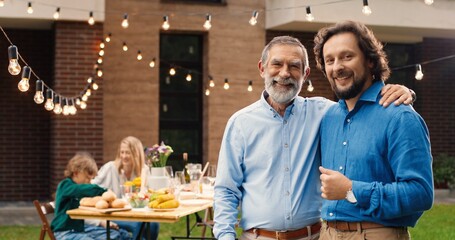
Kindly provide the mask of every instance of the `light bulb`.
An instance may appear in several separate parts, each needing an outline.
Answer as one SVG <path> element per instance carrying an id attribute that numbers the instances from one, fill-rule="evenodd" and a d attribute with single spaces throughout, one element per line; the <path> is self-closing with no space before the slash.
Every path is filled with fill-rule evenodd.
<path id="1" fill-rule="evenodd" d="M 28 91 L 29 87 L 29 81 L 31 74 L 31 68 L 29 66 L 25 66 L 23 69 L 22 73 L 22 77 L 19 83 L 18 84 L 18 88 L 21 92 L 25 92 Z"/>
<path id="2" fill-rule="evenodd" d="M 68 103 L 68 100 L 65 98 L 63 102 L 63 112 L 62 110 L 63 115 L 68 116 L 70 113 L 70 107 Z"/>
<path id="3" fill-rule="evenodd" d="M 105 48 L 105 44 L 104 41 L 101 41 L 99 47 L 100 45 L 100 49 L 104 49 Z"/>
<path id="4" fill-rule="evenodd" d="M 94 25 L 95 23 L 94 16 L 93 18 L 93 14 L 92 10 L 89 14 L 89 18 L 88 21 L 89 25 Z"/>
<path id="5" fill-rule="evenodd" d="M 432 0 L 426 0 L 423 2 L 427 5 L 431 5 L 435 2 Z"/>
<path id="6" fill-rule="evenodd" d="M 55 20 L 59 19 L 60 15 L 60 8 L 58 7 L 55 12 L 54 11 L 53 17 Z"/>
<path id="7" fill-rule="evenodd" d="M 205 95 L 208 96 L 210 95 L 210 91 L 208 87 L 205 91 Z"/>
<path id="8" fill-rule="evenodd" d="M 91 97 L 91 90 L 89 89 L 87 89 L 85 94 L 89 97 L 90 95 Z"/>
<path id="9" fill-rule="evenodd" d="M 140 50 L 139 49 L 137 55 L 137 60 L 139 61 L 143 59 L 141 58 L 143 58 Z"/>
<path id="10" fill-rule="evenodd" d="M 253 26 L 257 24 L 258 13 L 259 15 L 258 11 L 254 10 L 256 11 L 253 11 L 252 17 L 250 18 L 249 23 L 252 27 Z"/>
<path id="11" fill-rule="evenodd" d="M 98 59 L 97 58 L 97 63 L 100 64 L 102 64 L 103 60 L 103 59 L 100 55 Z"/>
<path id="12" fill-rule="evenodd" d="M 96 91 L 96 90 L 100 89 L 99 88 L 98 84 L 94 82 L 92 85 L 92 89 Z"/>
<path id="13" fill-rule="evenodd" d="M 123 44 L 123 51 L 125 51 L 125 53 L 128 49 L 128 47 L 125 41 Z"/>
<path id="14" fill-rule="evenodd" d="M 190 73 L 188 73 L 186 77 L 186 78 L 187 81 L 191 81 L 192 79 L 192 77 Z"/>
<path id="15" fill-rule="evenodd" d="M 169 73 L 172 77 L 173 76 L 176 74 L 176 71 L 172 66 L 169 71 Z"/>
<path id="16" fill-rule="evenodd" d="M 203 25 L 204 29 L 209 30 L 210 30 L 211 26 L 212 26 L 211 23 L 211 15 L 209 14 L 206 15 L 206 20 L 204 24 Z"/>
<path id="17" fill-rule="evenodd" d="M 4 0 L 0 0 L 0 7 L 4 7 Z"/>
<path id="18" fill-rule="evenodd" d="M 35 103 L 40 104 L 44 102 L 43 87 L 43 81 L 39 79 L 36 82 L 36 91 L 34 97 L 34 99 Z"/>
<path id="19" fill-rule="evenodd" d="M 81 101 L 80 104 L 80 108 L 82 109 L 86 109 L 87 105 L 86 101 Z"/>
<path id="20" fill-rule="evenodd" d="M 252 83 L 252 82 L 250 79 L 247 90 L 250 92 L 253 90 Z"/>
<path id="21" fill-rule="evenodd" d="M 21 68 L 18 62 L 18 51 L 16 46 L 14 45 L 12 45 L 8 47 L 9 64 L 8 69 L 8 70 L 11 75 L 17 75 L 21 72 Z"/>
<path id="22" fill-rule="evenodd" d="M 103 73 L 101 69 L 98 69 L 96 70 L 97 74 L 98 77 L 102 77 L 103 75 Z"/>
<path id="23" fill-rule="evenodd" d="M 416 66 L 416 70 L 415 79 L 418 80 L 422 80 L 424 75 L 420 64 L 417 64 Z"/>
<path id="24" fill-rule="evenodd" d="M 47 89 L 46 92 L 46 101 L 44 106 L 47 111 L 49 111 L 53 110 L 54 106 L 53 99 L 53 93 L 51 89 Z"/>
<path id="25" fill-rule="evenodd" d="M 111 38 L 112 34 L 110 33 L 109 32 L 105 39 L 106 42 L 110 42 L 111 40 Z"/>
<path id="26" fill-rule="evenodd" d="M 85 93 L 82 97 L 82 101 L 87 101 L 88 99 L 88 97 Z"/>
<path id="27" fill-rule="evenodd" d="M 70 115 L 75 115 L 77 113 L 77 109 L 74 103 L 74 99 L 71 99 L 70 104 Z"/>
<path id="28" fill-rule="evenodd" d="M 307 91 L 309 92 L 313 92 L 314 90 L 314 86 L 312 84 L 311 80 L 308 80 L 308 84 Z"/>
<path id="29" fill-rule="evenodd" d="M 363 0 L 363 5 L 362 12 L 363 14 L 368 16 L 369 14 L 370 16 L 372 12 L 371 9 L 368 4 L 368 0 Z"/>
<path id="30" fill-rule="evenodd" d="M 228 90 L 230 86 L 229 85 L 227 77 L 224 81 L 224 86 L 222 87 L 226 90 Z"/>
<path id="31" fill-rule="evenodd" d="M 213 78 L 209 77 L 209 85 L 210 87 L 214 87 L 215 86 L 215 82 L 214 82 Z"/>
<path id="32" fill-rule="evenodd" d="M 54 105 L 53 112 L 56 114 L 60 114 L 62 113 L 61 100 L 60 96 L 59 95 L 55 95 L 54 98 Z"/>
<path id="33" fill-rule="evenodd" d="M 122 21 L 121 26 L 126 29 L 127 27 L 128 29 L 129 24 L 128 19 L 128 15 L 126 12 L 124 15 L 124 19 Z"/>
<path id="34" fill-rule="evenodd" d="M 99 54 L 99 56 L 104 56 L 104 52 L 105 53 L 103 49 L 100 49 Z"/>
<path id="35" fill-rule="evenodd" d="M 33 12 L 32 3 L 30 2 L 28 2 L 28 6 L 27 11 L 28 14 L 32 14 Z"/>
<path id="36" fill-rule="evenodd" d="M 154 68 L 156 63 L 155 64 L 156 59 L 154 57 L 151 62 L 149 64 L 150 67 L 153 68 Z"/>
<path id="37" fill-rule="evenodd" d="M 162 26 L 163 30 L 168 30 L 170 28 L 169 19 L 167 15 L 166 14 L 163 18 L 163 22 Z"/>
<path id="38" fill-rule="evenodd" d="M 314 17 L 311 12 L 311 8 L 309 6 L 307 7 L 306 8 L 306 20 L 310 22 L 313 21 L 314 21 Z"/>

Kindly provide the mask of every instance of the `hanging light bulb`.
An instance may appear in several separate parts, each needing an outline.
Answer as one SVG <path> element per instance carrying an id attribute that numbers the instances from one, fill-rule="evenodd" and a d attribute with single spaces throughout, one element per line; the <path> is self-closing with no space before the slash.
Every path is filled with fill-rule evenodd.
<path id="1" fill-rule="evenodd" d="M 70 103 L 69 101 L 70 107 L 70 115 L 75 115 L 77 113 L 77 109 L 74 103 L 74 99 L 71 99 Z"/>
<path id="2" fill-rule="evenodd" d="M 310 22 L 314 21 L 314 16 L 312 15 L 310 6 L 307 6 L 306 9 L 306 20 Z"/>
<path id="3" fill-rule="evenodd" d="M 85 102 L 88 100 L 88 96 L 84 93 L 84 95 L 83 95 L 81 100 Z"/>
<path id="4" fill-rule="evenodd" d="M 33 11 L 32 4 L 31 2 L 28 2 L 28 6 L 27 11 L 28 14 L 32 14 L 34 10 Z"/>
<path id="5" fill-rule="evenodd" d="M 44 90 L 43 85 L 43 81 L 39 79 L 36 82 L 36 92 L 34 96 L 34 99 L 35 103 L 40 104 L 44 102 L 44 97 L 43 92 Z"/>
<path id="6" fill-rule="evenodd" d="M 168 30 L 170 28 L 169 19 L 167 15 L 166 14 L 163 18 L 163 22 L 162 26 L 163 30 Z"/>
<path id="7" fill-rule="evenodd" d="M 99 47 L 100 45 L 100 49 L 104 49 L 105 48 L 105 44 L 104 41 L 101 41 Z"/>
<path id="8" fill-rule="evenodd" d="M 125 12 L 123 20 L 121 24 L 122 27 L 126 29 L 127 28 L 129 27 L 128 16 L 127 12 L 126 14 Z"/>
<path id="9" fill-rule="evenodd" d="M 252 83 L 252 82 L 250 79 L 247 90 L 250 92 L 253 90 Z"/>
<path id="10" fill-rule="evenodd" d="M 21 92 L 25 92 L 28 91 L 29 87 L 29 81 L 31 74 L 31 68 L 29 66 L 25 66 L 23 69 L 22 73 L 22 77 L 19 83 L 18 84 L 18 88 Z"/>
<path id="11" fill-rule="evenodd" d="M 149 64 L 150 67 L 153 68 L 154 68 L 156 64 L 156 60 L 154 57 L 151 62 Z"/>
<path id="12" fill-rule="evenodd" d="M 424 0 L 424 3 L 427 5 L 431 5 L 435 2 L 432 0 Z"/>
<path id="13" fill-rule="evenodd" d="M 108 34 L 105 38 L 106 43 L 107 42 L 110 42 L 111 40 L 112 35 L 113 34 L 109 33 Z"/>
<path id="14" fill-rule="evenodd" d="M 254 10 L 251 17 L 249 21 L 249 23 L 251 26 L 255 26 L 257 23 L 258 13 L 259 15 L 258 11 Z"/>
<path id="15" fill-rule="evenodd" d="M 203 25 L 204 29 L 209 30 L 210 30 L 211 26 L 212 28 L 211 21 L 211 15 L 209 14 L 206 15 L 206 20 Z"/>
<path id="16" fill-rule="evenodd" d="M 99 56 L 97 62 L 98 64 L 102 64 L 103 60 L 102 56 Z"/>
<path id="17" fill-rule="evenodd" d="M 311 80 L 308 79 L 308 84 L 307 91 L 309 92 L 313 92 L 314 90 L 314 86 L 312 84 Z"/>
<path id="18" fill-rule="evenodd" d="M 416 70 L 415 79 L 418 80 L 422 80 L 424 75 L 421 67 L 421 64 L 417 64 L 416 66 Z"/>
<path id="19" fill-rule="evenodd" d="M 80 108 L 82 109 L 86 109 L 87 105 L 86 101 L 81 101 L 80 104 Z"/>
<path id="20" fill-rule="evenodd" d="M 60 15 L 60 7 L 57 7 L 55 13 L 54 11 L 53 17 L 55 20 L 59 19 Z"/>
<path id="21" fill-rule="evenodd" d="M 126 51 L 128 50 L 128 46 L 127 46 L 126 42 L 123 42 L 123 51 L 127 52 Z"/>
<path id="22" fill-rule="evenodd" d="M 0 0 L 0 7 L 4 7 L 4 0 Z"/>
<path id="23" fill-rule="evenodd" d="M 137 60 L 139 61 L 143 59 L 141 58 L 143 58 L 140 50 L 139 49 L 137 55 Z"/>
<path id="24" fill-rule="evenodd" d="M 89 96 L 87 97 L 91 96 L 91 89 L 87 89 L 85 95 Z"/>
<path id="25" fill-rule="evenodd" d="M 192 80 L 191 71 L 189 71 L 186 77 L 186 79 L 188 82 Z"/>
<path id="26" fill-rule="evenodd" d="M 105 53 L 103 49 L 100 49 L 99 54 L 99 56 L 104 56 L 104 52 Z"/>
<path id="27" fill-rule="evenodd" d="M 80 105 L 81 104 L 81 100 L 79 96 L 77 99 L 76 97 L 76 105 Z"/>
<path id="28" fill-rule="evenodd" d="M 8 51 L 9 63 L 8 70 L 11 75 L 17 75 L 21 72 L 21 68 L 18 62 L 18 51 L 16 46 L 14 45 L 12 45 L 8 47 Z"/>
<path id="29" fill-rule="evenodd" d="M 362 12 L 363 14 L 368 16 L 369 14 L 370 16 L 372 12 L 371 9 L 368 4 L 368 0 L 363 0 L 363 5 Z"/>
<path id="30" fill-rule="evenodd" d="M 89 16 L 89 17 L 88 21 L 89 25 L 94 25 L 95 23 L 95 21 L 93 15 L 93 11 L 90 11 Z"/>
<path id="31" fill-rule="evenodd" d="M 101 69 L 97 68 L 96 71 L 98 77 L 102 77 L 103 75 L 103 73 Z"/>
<path id="32" fill-rule="evenodd" d="M 223 89 L 224 88 L 226 90 L 228 90 L 230 86 L 229 87 L 229 83 L 227 78 L 225 78 L 224 83 Z"/>
<path id="33" fill-rule="evenodd" d="M 169 73 L 172 77 L 173 76 L 176 74 L 176 71 L 174 67 L 171 67 L 169 71 Z"/>
<path id="34" fill-rule="evenodd" d="M 56 114 L 61 114 L 63 109 L 62 110 L 61 103 L 61 99 L 59 95 L 55 95 L 54 98 L 54 105 L 53 112 Z"/>
<path id="35" fill-rule="evenodd" d="M 209 85 L 210 87 L 214 87 L 215 85 L 215 83 L 212 76 L 209 75 Z"/>
<path id="36" fill-rule="evenodd" d="M 93 78 L 91 77 L 90 76 L 87 80 L 87 83 L 92 83 L 93 82 Z"/>
<path id="37" fill-rule="evenodd" d="M 95 91 L 99 89 L 99 85 L 95 82 L 93 82 L 91 86 L 94 91 L 95 89 Z"/>
<path id="38" fill-rule="evenodd" d="M 44 106 L 47 111 L 49 111 L 53 110 L 54 106 L 53 97 L 53 92 L 52 90 L 48 88 L 46 91 L 46 101 Z"/>
<path id="39" fill-rule="evenodd" d="M 208 88 L 206 88 L 205 93 L 206 96 L 209 96 L 210 94 L 210 89 Z"/>
<path id="40" fill-rule="evenodd" d="M 68 116 L 70 114 L 69 109 L 68 99 L 66 98 L 64 98 L 62 102 L 63 102 L 63 112 L 62 110 L 63 115 Z"/>

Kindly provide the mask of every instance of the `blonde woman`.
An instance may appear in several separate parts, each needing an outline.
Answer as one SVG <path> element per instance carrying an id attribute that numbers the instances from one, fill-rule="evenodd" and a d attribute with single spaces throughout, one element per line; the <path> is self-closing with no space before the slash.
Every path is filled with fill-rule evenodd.
<path id="1" fill-rule="evenodd" d="M 100 169 L 97 176 L 91 182 L 112 190 L 120 198 L 122 194 L 120 186 L 124 184 L 127 181 L 131 181 L 135 178 L 141 176 L 147 167 L 145 165 L 144 148 L 140 140 L 133 136 L 129 136 L 121 140 L 115 160 L 105 163 Z M 115 221 L 120 227 L 132 232 L 134 240 L 139 234 L 141 223 L 131 222 Z M 152 237 L 149 239 L 157 239 L 159 228 L 159 223 L 150 223 Z M 144 185 L 144 176 L 142 176 L 142 185 Z"/>

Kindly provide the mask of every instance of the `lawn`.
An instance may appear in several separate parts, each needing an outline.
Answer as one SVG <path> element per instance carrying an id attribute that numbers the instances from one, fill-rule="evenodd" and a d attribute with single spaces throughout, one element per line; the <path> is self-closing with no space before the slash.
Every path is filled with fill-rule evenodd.
<path id="1" fill-rule="evenodd" d="M 412 239 L 420 239 L 424 240 L 428 239 L 437 240 L 455 239 L 455 218 L 453 217 L 455 214 L 455 205 L 438 204 L 433 206 L 433 208 L 425 213 L 419 221 L 415 228 L 410 228 Z M 0 240 L 38 239 L 40 228 L 39 226 L 0 226 Z M 171 236 L 185 236 L 185 218 L 175 224 L 163 223 L 160 226 L 159 240 L 169 240 Z M 192 236 L 200 236 L 201 231 L 200 227 L 196 227 L 193 232 Z M 194 224 L 194 218 L 191 218 L 190 223 Z M 200 215 L 202 216 L 202 211 Z"/>

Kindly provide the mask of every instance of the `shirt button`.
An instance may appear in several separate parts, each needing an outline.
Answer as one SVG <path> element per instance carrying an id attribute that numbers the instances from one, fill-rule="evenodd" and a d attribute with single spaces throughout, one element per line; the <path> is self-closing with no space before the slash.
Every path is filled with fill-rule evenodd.
<path id="1" fill-rule="evenodd" d="M 283 147 L 288 148 L 288 144 L 287 143 L 283 145 L 285 146 Z"/>
<path id="2" fill-rule="evenodd" d="M 347 119 L 347 122 L 350 123 L 352 121 L 349 119 Z"/>
<path id="3" fill-rule="evenodd" d="M 341 166 L 340 165 L 339 170 L 343 170 L 343 167 Z"/>
<path id="4" fill-rule="evenodd" d="M 331 216 L 335 215 L 333 213 L 329 213 L 329 216 L 333 217 Z"/>
<path id="5" fill-rule="evenodd" d="M 345 141 L 342 143 L 345 147 L 347 144 L 347 142 Z"/>
<path id="6" fill-rule="evenodd" d="M 290 194 L 290 192 L 288 191 L 286 191 L 286 196 L 289 196 Z"/>
<path id="7" fill-rule="evenodd" d="M 285 169 L 286 172 L 289 172 L 289 168 L 287 166 Z"/>
<path id="8" fill-rule="evenodd" d="M 284 120 L 284 124 L 287 124 L 287 120 Z"/>
<path id="9" fill-rule="evenodd" d="M 288 214 L 286 217 L 287 220 L 290 220 L 290 216 Z"/>

